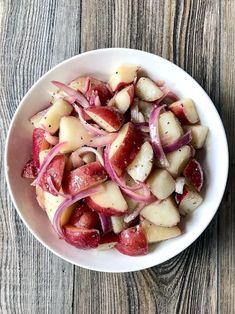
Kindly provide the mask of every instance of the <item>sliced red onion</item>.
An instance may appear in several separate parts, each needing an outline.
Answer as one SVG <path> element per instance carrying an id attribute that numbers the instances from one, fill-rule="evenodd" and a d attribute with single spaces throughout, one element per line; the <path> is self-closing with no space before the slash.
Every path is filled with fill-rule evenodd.
<path id="1" fill-rule="evenodd" d="M 90 96 L 89 97 L 89 106 L 91 107 L 95 106 L 95 100 L 98 95 L 98 91 L 97 90 L 93 90 Z"/>
<path id="2" fill-rule="evenodd" d="M 49 95 L 50 93 L 51 95 L 53 99 L 54 100 L 56 101 L 57 100 L 62 99 L 66 101 L 70 104 L 73 104 L 74 103 L 76 99 L 72 96 L 68 96 L 64 91 L 62 91 L 55 93 L 51 93 L 49 91 Z M 52 102 L 53 103 L 55 101 Z"/>
<path id="3" fill-rule="evenodd" d="M 47 167 L 53 159 L 60 151 L 61 149 L 67 142 L 63 142 L 54 146 L 49 152 L 43 161 L 43 162 L 39 170 L 37 178 L 35 179 L 31 185 L 34 186 L 36 186 L 39 182 L 41 179 L 47 168 Z"/>
<path id="4" fill-rule="evenodd" d="M 90 87 L 91 81 L 89 77 L 87 77 L 85 83 L 84 89 L 84 93 L 85 95 L 88 91 Z"/>
<path id="5" fill-rule="evenodd" d="M 186 132 L 182 137 L 172 144 L 167 145 L 163 147 L 163 149 L 166 154 L 177 150 L 181 148 L 182 146 L 186 145 L 191 142 L 192 138 L 191 130 L 190 130 Z"/>
<path id="6" fill-rule="evenodd" d="M 51 135 L 50 133 L 46 131 L 44 134 L 44 136 L 47 142 L 52 145 L 54 146 L 58 144 L 59 142 L 59 138 L 56 136 Z"/>
<path id="7" fill-rule="evenodd" d="M 71 199 L 65 199 L 59 206 L 55 213 L 53 220 L 53 226 L 58 235 L 63 238 L 63 233 L 61 223 L 61 217 L 65 209 L 67 208 L 76 202 L 82 199 L 94 194 L 102 191 L 103 190 L 103 186 L 101 185 L 98 186 L 93 188 L 89 188 L 85 190 L 80 192 L 76 195 L 75 196 L 70 198 Z"/>
<path id="8" fill-rule="evenodd" d="M 107 135 L 103 135 L 95 137 L 90 140 L 89 141 L 86 145 L 92 147 L 103 147 L 110 144 L 117 138 L 118 134 L 116 133 L 108 133 Z"/>
<path id="9" fill-rule="evenodd" d="M 79 116 L 79 118 L 83 126 L 91 133 L 95 135 L 105 135 L 109 134 L 107 132 L 96 127 L 88 123 L 85 119 L 85 113 L 82 108 L 80 108 L 76 105 L 74 105 L 74 109 L 75 109 Z"/>
<path id="10" fill-rule="evenodd" d="M 158 107 L 155 106 L 151 112 L 149 120 L 150 135 L 153 149 L 160 162 L 161 166 L 164 167 L 164 168 L 169 166 L 169 164 L 161 144 L 159 133 L 159 122 L 158 124 L 159 117 L 161 110 L 165 108 L 165 105 Z"/>
<path id="11" fill-rule="evenodd" d="M 76 91 L 65 84 L 57 81 L 52 81 L 52 85 L 53 84 L 60 89 L 62 89 L 70 98 L 71 103 L 73 99 L 73 102 L 77 101 L 82 107 L 89 107 L 89 103 L 85 96 L 79 91 Z"/>
<path id="12" fill-rule="evenodd" d="M 144 183 L 137 184 L 134 186 L 128 186 L 125 182 L 125 181 L 124 177 L 118 177 L 118 176 L 113 168 L 113 167 L 109 159 L 108 154 L 109 156 L 109 151 L 110 147 L 106 147 L 106 148 L 104 151 L 104 156 L 105 168 L 107 172 L 112 180 L 113 181 L 119 185 L 119 187 L 131 190 L 135 190 L 139 189 L 143 187 Z"/>
<path id="13" fill-rule="evenodd" d="M 84 165 L 84 163 L 82 159 L 77 151 L 74 151 L 70 156 L 71 161 L 73 165 L 73 167 L 74 169 L 79 167 L 83 165 Z"/>
<path id="14" fill-rule="evenodd" d="M 105 215 L 101 213 L 97 214 L 99 215 L 99 218 L 100 220 L 103 233 L 106 233 L 111 231 L 112 229 L 112 225 L 110 216 Z"/>
<path id="15" fill-rule="evenodd" d="M 70 104 L 73 105 L 76 100 L 73 96 L 63 96 L 65 97 L 61 97 Z"/>
<path id="16" fill-rule="evenodd" d="M 149 133 L 150 132 L 149 125 L 147 122 L 144 122 L 140 123 L 135 123 L 136 128 L 137 128 L 143 132 L 145 133 Z"/>
<path id="17" fill-rule="evenodd" d="M 186 182 L 185 177 L 178 177 L 175 182 L 175 192 L 179 194 L 183 194 L 183 191 L 185 183 Z"/>
<path id="18" fill-rule="evenodd" d="M 101 164 L 103 167 L 104 165 L 104 161 L 102 156 L 95 148 L 89 147 L 80 147 L 82 148 L 78 148 L 74 153 L 77 153 L 78 157 L 79 156 L 85 153 L 90 152 L 91 152 L 95 154 L 98 160 Z"/>
<path id="19" fill-rule="evenodd" d="M 97 95 L 94 100 L 94 105 L 97 106 L 101 106 L 101 102 L 99 96 Z"/>
<path id="20" fill-rule="evenodd" d="M 52 192 L 53 195 L 57 196 L 61 196 L 67 198 L 65 199 L 70 198 L 71 198 L 71 195 L 62 193 L 57 190 L 54 184 L 50 175 L 47 178 L 47 182 L 51 192 Z"/>
<path id="21" fill-rule="evenodd" d="M 137 104 L 133 104 L 131 107 L 130 111 L 131 115 L 131 121 L 134 123 L 144 123 L 145 121 L 145 119 L 142 113 L 140 112 Z"/>
<path id="22" fill-rule="evenodd" d="M 140 202 L 145 202 L 150 203 L 156 200 L 156 197 L 151 194 L 149 195 L 143 195 L 136 193 L 136 192 L 129 189 L 123 188 L 121 186 L 121 190 L 127 195 L 134 200 Z"/>

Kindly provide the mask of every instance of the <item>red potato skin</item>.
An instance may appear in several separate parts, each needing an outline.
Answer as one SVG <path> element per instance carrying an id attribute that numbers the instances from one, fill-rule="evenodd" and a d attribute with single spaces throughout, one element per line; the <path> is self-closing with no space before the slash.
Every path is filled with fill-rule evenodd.
<path id="1" fill-rule="evenodd" d="M 37 167 L 36 167 L 34 162 L 32 159 L 28 161 L 25 165 L 22 172 L 22 177 L 28 179 L 33 179 L 37 176 L 38 170 L 37 172 Z"/>
<path id="2" fill-rule="evenodd" d="M 184 198 L 186 197 L 189 192 L 189 191 L 186 185 L 185 184 L 183 191 L 183 193 L 181 194 L 175 193 L 175 200 L 177 205 L 179 205 Z"/>
<path id="3" fill-rule="evenodd" d="M 79 192 L 86 189 L 99 184 L 107 180 L 108 176 L 106 171 L 102 165 L 97 161 L 82 166 L 76 169 L 69 172 L 65 173 L 62 185 L 65 193 L 70 194 L 73 196 L 77 194 Z"/>
<path id="4" fill-rule="evenodd" d="M 197 160 L 193 159 L 191 159 L 185 168 L 183 173 L 186 178 L 194 187 L 199 193 L 203 185 L 204 179 L 203 171 L 201 166 L 199 162 Z"/>
<path id="5" fill-rule="evenodd" d="M 45 150 L 49 148 L 50 146 L 50 144 L 46 141 L 44 136 L 45 132 L 46 131 L 40 128 L 35 128 L 33 132 L 32 139 L 32 154 L 35 165 L 38 169 L 40 168 L 40 164 L 39 155 L 42 150 Z"/>
<path id="6" fill-rule="evenodd" d="M 100 239 L 100 244 L 104 244 L 109 243 L 118 242 L 119 238 L 119 236 L 111 231 L 112 232 L 107 233 L 102 235 Z"/>
<path id="7" fill-rule="evenodd" d="M 137 225 L 138 226 L 132 227 L 122 231 L 119 236 L 119 240 L 116 246 L 115 247 L 120 253 L 131 256 L 137 256 L 146 255 L 148 252 L 148 244 L 146 236 L 141 226 Z"/>
<path id="8" fill-rule="evenodd" d="M 82 202 L 79 202 L 77 206 L 73 211 L 70 217 L 68 224 L 71 225 L 76 225 L 79 221 L 79 220 L 83 213 L 90 210 L 90 209 L 85 202 L 81 201 Z"/>
<path id="9" fill-rule="evenodd" d="M 118 211 L 117 209 L 108 207 L 109 208 L 102 207 L 98 205 L 98 204 L 93 201 L 91 197 L 87 197 L 86 199 L 87 205 L 95 211 L 101 213 L 102 213 L 109 216 L 114 216 L 112 215 L 118 216 L 122 216 L 127 213 L 128 213 L 128 207 L 126 211 L 122 212 Z"/>
<path id="10" fill-rule="evenodd" d="M 89 229 L 99 229 L 100 225 L 100 222 L 99 217 L 97 213 L 91 210 L 85 202 L 80 202 L 76 208 L 75 208 L 70 217 L 68 224 L 71 225 L 82 228 Z"/>
<path id="11" fill-rule="evenodd" d="M 100 222 L 98 214 L 95 212 L 90 210 L 85 212 L 81 215 L 81 216 L 79 220 L 76 225 L 78 227 L 79 227 L 87 229 L 92 229 L 99 228 L 99 222 Z"/>
<path id="12" fill-rule="evenodd" d="M 48 183 L 48 177 L 50 176 L 53 183 L 57 191 L 59 191 L 61 187 L 64 172 L 65 164 L 65 156 L 63 155 L 56 155 L 47 167 L 46 171 L 45 172 L 39 182 L 39 186 L 45 191 L 50 193 L 54 195 L 56 195 L 54 191 L 52 191 Z"/>
<path id="13" fill-rule="evenodd" d="M 89 229 L 81 228 L 69 225 L 65 225 L 64 228 L 63 232 L 64 236 L 64 240 L 70 244 L 80 249 L 89 249 L 98 247 L 100 240 L 100 234 L 98 230 L 94 229 Z"/>
<path id="14" fill-rule="evenodd" d="M 106 105 L 107 101 L 112 97 L 112 95 L 109 89 L 107 88 L 106 83 L 103 82 L 94 78 L 90 77 L 90 85 L 88 91 L 86 92 L 86 96 L 89 100 L 97 94 L 98 94 L 99 97 L 102 105 Z"/>
<path id="15" fill-rule="evenodd" d="M 169 108 L 175 115 L 179 120 L 182 123 L 180 124 L 187 125 L 192 123 L 188 120 L 188 119 L 186 115 L 184 106 L 182 102 L 180 101 L 178 101 L 174 103 L 169 106 Z"/>
<path id="16" fill-rule="evenodd" d="M 115 87 L 114 92 L 115 92 L 119 91 L 130 84 L 132 82 L 121 82 Z"/>
<path id="17" fill-rule="evenodd" d="M 134 126 L 130 121 L 129 123 L 129 127 L 126 135 L 122 143 L 117 150 L 110 159 L 111 162 L 116 171 L 119 176 L 123 173 L 129 164 L 134 160 L 142 145 L 144 141 L 143 134 L 137 129 Z"/>
<path id="18" fill-rule="evenodd" d="M 124 122 L 124 118 L 122 114 L 113 108 L 111 107 L 106 107 L 100 106 L 98 107 L 94 107 L 88 108 L 88 109 L 84 111 L 89 115 L 89 113 L 92 113 L 98 116 L 102 119 L 104 120 L 117 131 L 118 131 Z"/>
<path id="19" fill-rule="evenodd" d="M 133 103 L 135 91 L 133 83 L 132 85 L 130 85 L 127 91 L 128 94 L 130 98 L 130 104 L 132 104 Z"/>

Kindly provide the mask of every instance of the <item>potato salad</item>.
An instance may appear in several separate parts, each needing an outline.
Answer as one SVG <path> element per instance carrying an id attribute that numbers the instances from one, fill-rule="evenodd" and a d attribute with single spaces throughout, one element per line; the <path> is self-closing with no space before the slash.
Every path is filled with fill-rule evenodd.
<path id="1" fill-rule="evenodd" d="M 35 196 L 39 205 L 48 217 L 54 231 L 58 236 L 58 241 L 65 241 L 78 249 L 92 249 L 97 248 L 101 250 L 114 248 L 123 254 L 133 256 L 146 255 L 150 244 L 180 236 L 182 232 L 180 222 L 184 216 L 192 213 L 203 201 L 200 191 L 203 187 L 204 175 L 202 167 L 197 157 L 197 153 L 203 146 L 206 140 L 208 128 L 200 123 L 196 105 L 191 98 L 181 99 L 161 80 L 155 80 L 147 75 L 139 65 L 121 65 L 112 73 L 107 83 L 89 75 L 81 76 L 66 84 L 58 81 L 50 82 L 57 90 L 52 93 L 50 104 L 42 111 L 36 113 L 30 120 L 33 126 L 32 137 L 32 155 L 22 171 L 22 178 L 31 179 L 31 185 L 35 187 Z"/>

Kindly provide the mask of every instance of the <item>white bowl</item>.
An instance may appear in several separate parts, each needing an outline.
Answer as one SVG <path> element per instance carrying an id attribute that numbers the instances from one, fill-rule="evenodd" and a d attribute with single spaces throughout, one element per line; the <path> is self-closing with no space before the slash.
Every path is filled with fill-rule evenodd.
<path id="1" fill-rule="evenodd" d="M 5 173 L 10 194 L 15 207 L 24 223 L 38 240 L 51 251 L 65 260 L 82 267 L 98 271 L 113 272 L 123 272 L 140 270 L 159 264 L 175 256 L 196 240 L 208 225 L 215 214 L 223 196 L 227 178 L 228 168 L 228 150 L 225 132 L 220 118 L 210 98 L 194 79 L 181 69 L 172 63 L 158 56 L 141 51 L 121 48 L 113 48 L 92 51 L 84 53 L 69 59 L 59 64 L 40 78 L 27 93 L 20 103 L 11 123 L 6 144 L 5 157 Z M 204 200 L 201 206 L 190 216 L 186 219 L 184 232 L 180 237 L 163 242 L 151 248 L 150 252 L 146 256 L 134 257 L 125 256 L 114 250 L 103 251 L 91 250 L 83 251 L 71 246 L 64 241 L 57 238 L 45 213 L 41 210 L 36 201 L 34 189 L 30 185 L 28 181 L 21 178 L 21 172 L 25 162 L 29 159 L 31 151 L 31 140 L 32 128 L 28 120 L 33 114 L 46 107 L 50 98 L 47 90 L 54 90 L 50 83 L 53 79 L 67 83 L 79 75 L 90 74 L 102 79 L 107 79 L 113 69 L 121 64 L 138 64 L 154 79 L 162 79 L 182 98 L 188 97 L 194 99 L 202 124 L 209 126 L 209 134 L 204 151 L 201 158 L 205 172 L 206 182 L 204 189 Z"/>

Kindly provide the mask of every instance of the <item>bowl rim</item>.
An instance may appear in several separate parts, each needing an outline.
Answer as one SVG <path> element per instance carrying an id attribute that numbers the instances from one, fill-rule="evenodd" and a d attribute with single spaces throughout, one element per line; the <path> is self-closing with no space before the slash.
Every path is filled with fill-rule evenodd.
<path id="1" fill-rule="evenodd" d="M 132 272 L 141 270 L 160 265 L 181 253 L 193 243 L 205 230 L 208 226 L 215 215 L 220 205 L 226 188 L 229 168 L 229 152 L 227 139 L 225 129 L 216 107 L 206 92 L 196 80 L 184 70 L 180 67 L 172 62 L 156 54 L 137 49 L 125 48 L 104 48 L 100 49 L 95 49 L 78 54 L 63 61 L 57 64 L 41 76 L 30 88 L 21 100 L 15 111 L 8 128 L 7 136 L 5 144 L 4 159 L 4 169 L 7 187 L 12 202 L 17 212 L 24 224 L 37 240 L 52 253 L 73 265 L 82 267 L 86 269 L 109 273 L 119 273 Z M 8 173 L 8 167 L 7 163 L 10 138 L 13 125 L 20 109 L 30 93 L 34 90 L 35 86 L 39 84 L 47 75 L 66 63 L 78 58 L 78 57 L 98 53 L 104 53 L 108 51 L 129 51 L 133 51 L 133 53 L 139 53 L 145 55 L 152 55 L 160 59 L 164 62 L 168 63 L 174 66 L 186 76 L 193 80 L 199 89 L 204 93 L 208 100 L 214 108 L 218 117 L 218 121 L 221 129 L 221 136 L 223 139 L 225 145 L 226 151 L 224 151 L 223 163 L 224 165 L 223 188 L 219 191 L 218 204 L 211 213 L 203 227 L 201 228 L 199 233 L 196 233 L 186 245 L 178 247 L 180 248 L 168 255 L 159 262 L 155 263 L 154 259 L 150 259 L 150 262 L 146 262 L 144 266 L 135 267 L 131 270 L 105 270 L 94 267 L 87 266 L 83 263 L 75 262 L 71 259 L 66 257 L 59 253 L 53 248 L 52 248 L 32 230 L 31 226 L 26 222 L 18 206 L 12 190 Z"/>

